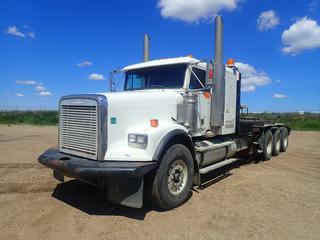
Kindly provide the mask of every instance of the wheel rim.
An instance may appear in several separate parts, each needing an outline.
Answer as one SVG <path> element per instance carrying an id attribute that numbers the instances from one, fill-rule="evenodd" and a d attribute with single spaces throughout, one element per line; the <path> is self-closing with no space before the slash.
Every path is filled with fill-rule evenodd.
<path id="1" fill-rule="evenodd" d="M 168 188 L 170 192 L 171 193 L 175 195 L 181 193 L 186 185 L 187 179 L 187 167 L 184 161 L 183 161 L 179 159 L 177 160 L 175 160 L 170 166 L 170 167 L 168 171 Z"/>
<path id="2" fill-rule="evenodd" d="M 267 154 L 271 154 L 272 152 L 272 137 L 270 137 L 268 138 L 267 147 Z"/>

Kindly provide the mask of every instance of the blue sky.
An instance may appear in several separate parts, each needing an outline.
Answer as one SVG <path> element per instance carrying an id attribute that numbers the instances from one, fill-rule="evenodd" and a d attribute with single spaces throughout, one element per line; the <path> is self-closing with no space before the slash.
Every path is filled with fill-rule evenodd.
<path id="1" fill-rule="evenodd" d="M 61 96 L 74 93 L 103 92 L 108 90 L 107 77 L 110 70 L 142 61 L 142 41 L 144 32 L 148 32 L 151 37 L 151 59 L 183 56 L 191 54 L 200 59 L 214 56 L 214 25 L 212 19 L 218 13 L 224 17 L 224 58 L 235 58 L 239 67 L 243 72 L 243 82 L 242 103 L 248 105 L 251 111 L 320 111 L 320 0 L 310 0 L 280 1 L 276 0 L 206 0 L 114 1 L 73 0 L 67 1 L 57 0 L 53 1 L 1 0 L 0 8 L 0 107 L 9 106 L 55 108 Z"/>

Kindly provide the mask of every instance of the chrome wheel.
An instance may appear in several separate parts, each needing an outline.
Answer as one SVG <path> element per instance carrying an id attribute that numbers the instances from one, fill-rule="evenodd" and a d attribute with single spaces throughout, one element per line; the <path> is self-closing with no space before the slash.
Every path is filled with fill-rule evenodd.
<path id="1" fill-rule="evenodd" d="M 175 195 L 181 193 L 186 185 L 188 173 L 187 175 L 187 167 L 184 161 L 179 159 L 177 160 L 176 160 L 171 164 L 167 174 L 168 176 L 168 188 L 170 192 L 171 193 Z"/>

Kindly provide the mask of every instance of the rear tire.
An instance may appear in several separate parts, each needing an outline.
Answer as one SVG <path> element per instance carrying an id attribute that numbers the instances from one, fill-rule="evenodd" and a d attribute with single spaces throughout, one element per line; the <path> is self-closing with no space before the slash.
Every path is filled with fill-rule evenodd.
<path id="1" fill-rule="evenodd" d="M 263 151 L 260 156 L 261 156 L 262 160 L 266 161 L 271 159 L 273 151 L 273 136 L 271 130 L 267 130 L 264 134 L 263 141 Z"/>
<path id="2" fill-rule="evenodd" d="M 179 144 L 175 144 L 168 149 L 163 158 L 154 178 L 153 182 L 151 195 L 153 204 L 162 209 L 165 210 L 171 209 L 183 204 L 187 200 L 189 196 L 192 185 L 192 181 L 194 172 L 194 167 L 193 158 L 188 148 L 183 145 Z"/>
<path id="3" fill-rule="evenodd" d="M 289 141 L 287 140 L 289 140 L 288 129 L 286 127 L 282 127 L 281 129 L 280 127 L 281 133 L 281 143 L 280 152 L 286 152 L 288 145 Z"/>
<path id="4" fill-rule="evenodd" d="M 281 144 L 281 132 L 279 128 L 278 129 L 277 128 L 273 134 L 273 150 L 272 155 L 274 156 L 278 156 L 280 152 Z"/>

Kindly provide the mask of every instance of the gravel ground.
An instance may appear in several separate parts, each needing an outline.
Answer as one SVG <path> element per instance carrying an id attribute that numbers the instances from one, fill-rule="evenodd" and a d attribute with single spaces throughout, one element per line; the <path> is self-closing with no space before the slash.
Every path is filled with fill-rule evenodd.
<path id="1" fill-rule="evenodd" d="M 241 165 L 234 165 L 232 169 L 223 169 L 224 175 L 220 178 L 213 174 L 211 180 L 201 189 L 195 188 L 189 201 L 179 208 L 165 212 L 161 212 L 146 204 L 142 209 L 132 209 L 112 204 L 105 200 L 102 192 L 88 185 L 72 179 L 64 184 L 59 184 L 53 178 L 50 170 L 38 164 L 36 159 L 39 154 L 48 148 L 57 145 L 57 127 L 13 126 L 0 125 L 0 239 L 200 239 L 320 239 L 320 132 L 292 132 L 288 151 L 266 162 L 252 163 Z"/>

